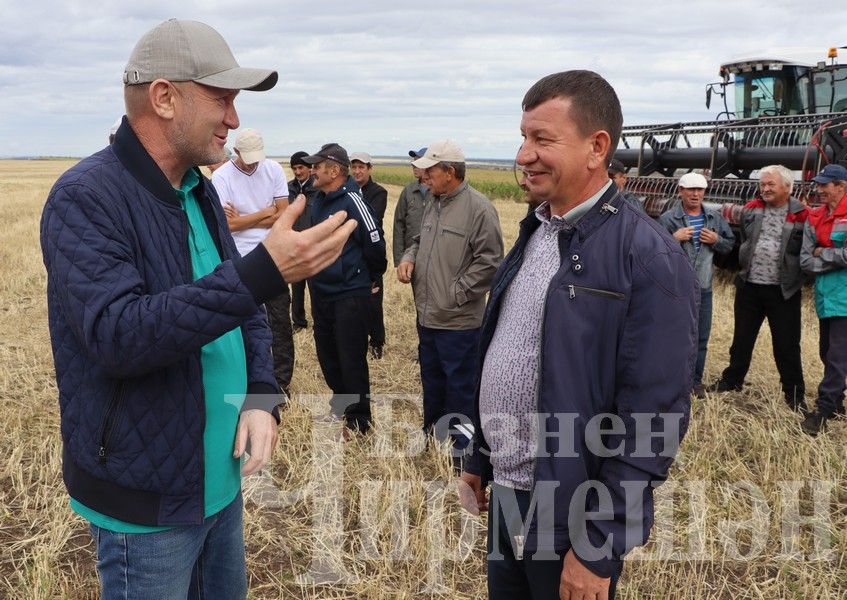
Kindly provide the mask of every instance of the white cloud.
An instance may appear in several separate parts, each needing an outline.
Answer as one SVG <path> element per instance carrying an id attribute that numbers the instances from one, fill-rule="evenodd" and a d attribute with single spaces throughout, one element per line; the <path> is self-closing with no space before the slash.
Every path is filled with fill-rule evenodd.
<path id="1" fill-rule="evenodd" d="M 806 28 L 808 7 L 785 0 L 769 1 L 766 10 L 758 0 L 694 0 L 685 3 L 544 1 L 522 4 L 502 1 L 436 2 L 407 8 L 384 0 L 366 3 L 332 2 L 299 4 L 258 0 L 239 6 L 230 1 L 185 2 L 176 12 L 173 3 L 160 0 L 145 3 L 41 1 L 29 4 L 26 11 L 10 0 L 0 0 L 0 134 L 4 155 L 87 154 L 104 146 L 108 129 L 122 109 L 120 79 L 123 66 L 137 38 L 157 23 L 172 16 L 206 21 L 222 32 L 242 65 L 277 68 L 281 82 L 269 93 L 243 93 L 237 101 L 242 124 L 262 130 L 272 154 L 286 154 L 299 149 L 314 150 L 329 139 L 378 155 L 400 153 L 447 135 L 461 142 L 470 156 L 510 157 L 517 145 L 521 98 L 530 84 L 547 73 L 572 68 L 593 68 L 609 79 L 619 93 L 627 123 L 709 119 L 704 103 L 705 83 L 716 80 L 718 67 L 723 60 L 781 46 L 827 47 L 847 43 L 845 39 L 828 39 L 825 26 Z M 829 5 L 827 23 L 847 22 L 847 6 Z"/>

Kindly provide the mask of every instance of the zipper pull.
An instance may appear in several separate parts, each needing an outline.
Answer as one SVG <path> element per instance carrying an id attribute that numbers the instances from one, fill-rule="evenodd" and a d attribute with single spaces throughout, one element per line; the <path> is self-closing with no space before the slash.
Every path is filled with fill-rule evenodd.
<path id="1" fill-rule="evenodd" d="M 615 215 L 620 211 L 609 203 L 604 203 L 601 208 L 601 212 L 602 211 L 608 212 L 614 215 Z"/>
<path id="2" fill-rule="evenodd" d="M 575 297 L 575 288 L 573 284 L 569 284 L 568 287 L 569 293 L 569 297 L 572 299 L 576 298 Z"/>
<path id="3" fill-rule="evenodd" d="M 101 465 L 105 465 L 106 463 L 106 450 L 104 446 L 100 446 L 98 452 L 98 461 Z"/>
<path id="4" fill-rule="evenodd" d="M 523 557 L 525 538 L 523 535 L 514 535 L 515 547 L 515 558 L 518 560 L 523 560 Z"/>

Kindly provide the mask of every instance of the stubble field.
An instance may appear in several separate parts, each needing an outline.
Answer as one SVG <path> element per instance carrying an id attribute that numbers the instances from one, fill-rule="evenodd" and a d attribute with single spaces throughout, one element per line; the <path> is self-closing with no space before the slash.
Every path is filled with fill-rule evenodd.
<path id="1" fill-rule="evenodd" d="M 456 502 L 449 459 L 437 446 L 425 451 L 419 431 L 420 385 L 415 361 L 416 339 L 411 291 L 389 273 L 385 276 L 386 355 L 370 362 L 372 389 L 376 396 L 376 428 L 371 436 L 344 446 L 333 442 L 334 426 L 312 418 L 326 413 L 325 391 L 309 329 L 296 334 L 295 398 L 284 414 L 272 468 L 245 481 L 245 527 L 251 598 L 484 598 L 484 520 L 463 515 Z M 847 427 L 839 422 L 816 440 L 801 435 L 797 418 L 784 409 L 767 331 L 762 331 L 745 391 L 694 401 L 691 427 L 668 483 L 657 492 L 657 521 L 650 544 L 629 559 L 619 589 L 619 598 L 808 598 L 835 599 L 847 597 Z M 87 525 L 69 510 L 60 470 L 59 414 L 46 319 L 45 276 L 38 240 L 38 221 L 49 188 L 71 161 L 0 161 L 0 210 L 5 216 L 0 234 L 0 598 L 96 598 L 97 582 Z M 732 332 L 732 287 L 724 280 L 715 287 L 713 332 L 705 380 L 713 381 L 725 365 Z M 809 298 L 804 301 L 803 348 L 807 386 L 811 395 L 822 373 L 817 354 L 817 323 Z M 526 206 L 511 201 L 496 200 L 508 249 Z M 401 187 L 390 184 L 386 225 L 390 245 L 390 218 Z"/>

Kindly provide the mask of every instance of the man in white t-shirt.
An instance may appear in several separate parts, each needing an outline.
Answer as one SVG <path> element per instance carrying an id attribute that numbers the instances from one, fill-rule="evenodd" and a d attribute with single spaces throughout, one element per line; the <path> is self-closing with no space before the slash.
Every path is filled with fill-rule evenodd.
<path id="1" fill-rule="evenodd" d="M 273 224 L 288 205 L 288 189 L 285 174 L 280 164 L 265 157 L 262 135 L 256 129 L 246 128 L 237 135 L 234 146 L 234 158 L 213 171 L 212 181 L 221 201 L 233 239 L 240 254 L 244 256 L 264 240 Z M 289 311 L 290 297 L 287 285 L 285 291 L 274 300 L 266 302 L 269 323 L 273 333 L 274 374 L 281 388 L 288 397 L 293 370 L 294 358 L 293 334 Z"/>

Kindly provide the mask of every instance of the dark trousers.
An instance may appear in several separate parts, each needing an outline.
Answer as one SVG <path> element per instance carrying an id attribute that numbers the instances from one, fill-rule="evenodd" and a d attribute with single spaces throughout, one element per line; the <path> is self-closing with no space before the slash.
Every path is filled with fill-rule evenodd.
<path id="1" fill-rule="evenodd" d="M 318 360 L 324 377 L 333 394 L 330 404 L 333 415 L 344 418 L 347 427 L 364 432 L 369 429 L 371 420 L 369 377 L 367 358 L 370 300 L 367 296 L 348 297 L 336 300 L 324 300 L 312 293 L 311 300 L 314 326 L 313 330 Z"/>
<path id="2" fill-rule="evenodd" d="M 701 290 L 698 326 L 698 351 L 695 366 L 693 384 L 701 384 L 703 375 L 707 352 L 712 320 L 712 308 L 713 304 L 712 300 L 713 294 L 711 289 L 707 290 Z"/>
<path id="3" fill-rule="evenodd" d="M 370 329 L 369 333 L 370 337 L 370 345 L 376 347 L 384 346 L 385 342 L 385 331 L 383 305 L 383 281 L 380 279 L 374 283 L 380 289 L 376 294 L 372 294 L 370 298 L 371 302 Z"/>
<path id="4" fill-rule="evenodd" d="M 275 379 L 282 390 L 288 395 L 292 377 L 295 357 L 292 326 L 289 313 L 290 303 L 289 291 L 286 285 L 283 292 L 275 298 L 265 303 L 269 324 L 273 334 L 272 349 Z"/>
<path id="5" fill-rule="evenodd" d="M 820 357 L 824 365 L 824 374 L 818 388 L 817 411 L 828 417 L 836 413 L 844 414 L 844 394 L 847 383 L 847 317 L 833 317 L 820 320 L 820 336 L 819 343 Z"/>
<path id="6" fill-rule="evenodd" d="M 475 388 L 477 376 L 477 352 L 479 329 L 461 330 L 448 330 L 428 328 L 418 325 L 419 345 L 419 359 L 423 392 L 423 429 L 425 433 L 435 435 L 436 439 L 447 440 L 448 431 L 456 450 L 466 448 L 473 434 L 469 417 L 473 414 Z M 441 418 L 448 414 L 464 415 L 464 418 L 453 417 L 448 420 Z"/>
<path id="7" fill-rule="evenodd" d="M 523 535 L 523 528 L 531 499 L 531 493 L 492 484 L 491 491 L 490 512 L 488 520 L 487 569 L 488 596 L 490 600 L 558 600 L 561 575 L 566 551 L 560 551 L 557 559 L 547 560 L 533 560 L 529 554 L 520 559 L 516 558 L 513 535 Z M 618 571 L 611 578 L 608 598 L 614 600 L 616 584 L 622 572 Z M 516 503 L 508 498 L 512 493 L 515 497 Z"/>
<path id="8" fill-rule="evenodd" d="M 747 282 L 736 289 L 734 305 L 734 333 L 730 353 L 730 364 L 724 371 L 721 378 L 725 383 L 732 385 L 742 385 L 749 368 L 756 339 L 763 321 L 767 317 L 772 339 L 774 357 L 786 401 L 793 406 L 804 399 L 805 387 L 800 354 L 801 319 L 801 291 L 785 300 L 779 285 L 760 285 Z"/>
<path id="9" fill-rule="evenodd" d="M 306 281 L 302 280 L 291 284 L 291 318 L 294 326 L 300 328 L 308 327 L 308 322 L 306 318 L 305 305 L 305 299 Z"/>

